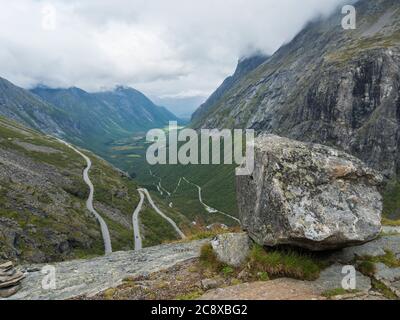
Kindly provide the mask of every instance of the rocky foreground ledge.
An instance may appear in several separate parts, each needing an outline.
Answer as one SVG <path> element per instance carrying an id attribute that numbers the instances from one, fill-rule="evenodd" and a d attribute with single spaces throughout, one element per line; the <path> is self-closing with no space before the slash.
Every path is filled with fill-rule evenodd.
<path id="1" fill-rule="evenodd" d="M 37 265 L 23 266 L 21 270 L 25 272 L 26 277 L 21 283 L 21 288 L 19 292 L 10 298 L 16 300 L 20 299 L 27 300 L 47 300 L 70 299 L 79 296 L 91 296 L 110 288 L 118 287 L 126 277 L 132 277 L 145 276 L 151 273 L 167 269 L 177 264 L 199 256 L 201 246 L 205 243 L 205 240 L 186 243 L 181 243 L 158 246 L 144 249 L 140 251 L 116 252 L 105 256 L 87 260 L 77 260 L 52 264 L 54 265 L 56 278 L 55 289 L 42 289 L 42 282 L 46 275 L 42 273 L 42 268 L 46 265 Z"/>

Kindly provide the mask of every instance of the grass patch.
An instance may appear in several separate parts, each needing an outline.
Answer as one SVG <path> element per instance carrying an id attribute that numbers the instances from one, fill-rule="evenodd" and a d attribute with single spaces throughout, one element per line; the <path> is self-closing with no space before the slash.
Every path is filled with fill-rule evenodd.
<path id="1" fill-rule="evenodd" d="M 140 226 L 142 231 L 143 245 L 145 247 L 155 246 L 163 243 L 169 242 L 176 241 L 180 238 L 173 227 L 164 219 L 151 208 L 149 208 L 146 202 L 139 216 Z"/>
<path id="2" fill-rule="evenodd" d="M 353 294 L 359 292 L 358 290 L 346 290 L 342 288 L 335 288 L 337 289 L 333 289 L 325 291 L 322 295 L 323 296 L 329 299 L 334 297 L 349 294 Z"/>
<path id="3" fill-rule="evenodd" d="M 255 245 L 251 250 L 245 267 L 247 268 L 251 279 L 255 280 L 266 281 L 271 278 L 286 277 L 303 280 L 316 280 L 319 276 L 321 269 L 325 266 L 320 262 L 316 262 L 311 256 L 293 251 L 279 251 L 277 250 L 266 252 L 262 246 Z M 239 269 L 235 269 L 219 261 L 215 252 L 210 244 L 206 244 L 201 249 L 200 262 L 201 267 L 220 273 L 226 277 L 234 277 Z"/>
<path id="4" fill-rule="evenodd" d="M 396 294 L 382 282 L 372 278 L 371 280 L 372 288 L 379 292 L 385 297 L 392 300 L 398 300 L 398 298 Z"/>
<path id="5" fill-rule="evenodd" d="M 382 225 L 386 226 L 399 227 L 400 225 L 400 220 L 392 220 L 385 218 L 383 218 L 382 221 Z"/>
<path id="6" fill-rule="evenodd" d="M 235 273 L 235 269 L 229 266 L 226 266 L 222 268 L 222 273 L 225 277 L 229 277 L 233 275 Z"/>
<path id="7" fill-rule="evenodd" d="M 200 290 L 198 290 L 185 294 L 178 295 L 174 300 L 187 300 L 185 301 L 191 300 L 195 300 L 202 296 L 203 294 L 204 293 Z"/>
<path id="8" fill-rule="evenodd" d="M 201 247 L 200 257 L 199 258 L 200 264 L 203 268 L 210 269 L 216 272 L 220 272 L 225 266 L 224 264 L 219 261 L 216 254 L 213 249 L 211 244 L 206 244 Z"/>
<path id="9" fill-rule="evenodd" d="M 271 277 L 287 277 L 304 280 L 314 280 L 318 278 L 322 267 L 322 265 L 314 261 L 310 256 L 298 253 L 294 251 L 277 251 L 277 250 L 266 252 L 263 247 L 255 245 L 252 249 L 249 256 L 249 268 L 253 273 L 264 272 Z"/>
<path id="10" fill-rule="evenodd" d="M 363 261 L 358 264 L 358 270 L 363 274 L 370 277 L 373 277 L 376 272 L 376 268 L 374 263 L 366 260 L 367 261 Z"/>
<path id="11" fill-rule="evenodd" d="M 385 250 L 385 255 L 376 257 L 366 256 L 360 259 L 364 262 L 377 263 L 382 263 L 391 268 L 395 268 L 400 267 L 400 260 L 396 258 L 395 254 L 389 250 Z"/>
<path id="12" fill-rule="evenodd" d="M 400 181 L 396 180 L 391 180 L 388 184 L 384 193 L 383 194 L 383 211 L 384 221 L 389 224 L 392 219 L 394 224 L 400 225 Z"/>

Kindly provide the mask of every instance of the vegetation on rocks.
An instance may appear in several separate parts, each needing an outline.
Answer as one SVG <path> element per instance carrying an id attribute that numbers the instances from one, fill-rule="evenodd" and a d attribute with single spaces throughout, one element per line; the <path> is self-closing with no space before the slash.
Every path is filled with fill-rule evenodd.
<path id="1" fill-rule="evenodd" d="M 295 251 L 287 250 L 273 250 L 269 251 L 260 246 L 255 245 L 250 252 L 248 266 L 250 271 L 253 273 L 266 272 L 271 278 L 282 277 L 286 277 L 303 280 L 313 280 L 317 279 L 322 268 L 322 264 L 318 261 L 307 254 L 303 254 Z"/>
<path id="2" fill-rule="evenodd" d="M 382 263 L 391 268 L 396 268 L 400 267 L 400 261 L 392 251 L 386 250 L 385 251 L 385 255 L 381 256 L 373 257 L 369 256 L 365 256 L 359 259 L 362 261 L 373 264 L 376 263 Z M 369 268 L 368 266 L 364 264 L 364 270 Z M 369 267 L 370 271 L 371 271 L 371 267 Z"/>
<path id="3" fill-rule="evenodd" d="M 322 293 L 323 296 L 329 299 L 334 297 L 339 296 L 350 294 L 354 294 L 358 292 L 357 290 L 346 290 L 342 288 L 338 288 L 334 289 L 328 290 Z"/>
<path id="4" fill-rule="evenodd" d="M 226 276 L 227 275 L 237 277 L 241 273 L 246 274 L 248 279 L 265 281 L 271 278 L 286 277 L 302 280 L 314 280 L 318 278 L 320 272 L 326 265 L 317 259 L 315 259 L 308 254 L 289 250 L 268 250 L 258 245 L 254 245 L 250 252 L 247 262 L 242 266 L 238 268 L 233 268 L 222 263 L 218 259 L 211 245 L 207 244 L 202 247 L 200 257 L 200 264 L 203 268 L 207 268 Z"/>

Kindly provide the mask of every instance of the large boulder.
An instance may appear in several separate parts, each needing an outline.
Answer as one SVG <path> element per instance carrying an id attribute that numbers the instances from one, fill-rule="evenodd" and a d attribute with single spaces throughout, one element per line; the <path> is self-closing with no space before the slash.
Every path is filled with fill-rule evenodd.
<path id="1" fill-rule="evenodd" d="M 237 176 L 237 195 L 240 217 L 243 227 L 254 241 L 261 245 L 271 246 L 282 245 L 293 245 L 317 251 L 322 250 L 340 248 L 364 243 L 376 238 L 381 232 L 382 199 L 377 187 L 382 183 L 381 175 L 369 168 L 358 159 L 343 152 L 325 146 L 300 142 L 272 135 L 262 135 L 255 140 L 255 169 L 251 176 Z"/>

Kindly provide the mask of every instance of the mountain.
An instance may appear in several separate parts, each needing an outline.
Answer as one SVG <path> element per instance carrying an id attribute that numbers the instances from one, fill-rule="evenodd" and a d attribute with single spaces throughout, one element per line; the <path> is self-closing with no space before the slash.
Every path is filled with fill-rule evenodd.
<path id="1" fill-rule="evenodd" d="M 162 127 L 168 124 L 169 121 L 179 121 L 179 119 L 165 108 L 156 105 L 142 93 L 132 88 L 119 86 L 113 91 L 95 93 L 92 95 L 109 107 L 110 111 L 115 113 L 118 123 L 124 128 L 129 131 L 149 130 L 149 129 L 157 127 Z"/>
<path id="2" fill-rule="evenodd" d="M 237 66 L 235 73 L 231 76 L 225 79 L 218 89 L 208 98 L 206 102 L 199 107 L 192 115 L 192 121 L 195 122 L 203 118 L 211 110 L 213 106 L 220 101 L 220 99 L 249 73 L 255 69 L 268 60 L 269 56 L 259 53 L 251 56 L 240 59 Z"/>
<path id="3" fill-rule="evenodd" d="M 199 105 L 201 105 L 205 100 L 205 96 L 183 97 L 178 97 L 180 96 L 175 97 L 171 96 L 172 97 L 154 97 L 153 100 L 156 104 L 164 106 L 170 111 L 177 116 L 182 120 L 186 121 L 190 121 L 192 116 L 193 112 L 197 110 Z"/>
<path id="4" fill-rule="evenodd" d="M 0 116 L 0 261 L 7 260 L 41 263 L 83 258 L 104 254 L 104 246 L 99 224 L 86 207 L 89 189 L 83 178 L 82 172 L 87 165 L 82 156 L 55 138 L 43 134 Z M 94 207 L 108 225 L 113 251 L 133 250 L 134 246 L 132 222 L 132 214 L 139 202 L 138 186 L 132 179 L 89 151 L 80 150 L 91 159 L 92 165 L 89 175 L 94 187 Z M 142 210 L 139 223 L 144 247 L 157 245 L 165 241 L 177 240 L 177 234 L 170 224 L 163 219 L 146 204 Z M 154 194 L 153 198 L 164 212 L 181 226 L 187 228 L 190 223 L 182 214 L 171 208 Z"/>
<path id="5" fill-rule="evenodd" d="M 178 119 L 164 108 L 157 106 L 143 94 L 136 90 L 131 88 L 119 87 L 112 91 L 96 93 L 89 93 L 81 89 L 75 87 L 66 89 L 53 89 L 45 87 L 38 87 L 30 91 L 45 101 L 68 115 L 78 132 L 78 134 L 72 135 L 68 135 L 68 139 L 80 145 L 87 146 L 96 151 L 102 148 L 103 145 L 113 140 L 131 136 L 133 132 L 145 131 L 152 128 L 163 127 L 167 125 L 169 121 L 177 121 Z"/>
<path id="6" fill-rule="evenodd" d="M 40 86 L 29 91 L 14 85 L 6 79 L 0 78 L 0 114 L 41 132 L 62 137 L 78 145 L 97 151 L 102 150 L 110 141 L 130 137 L 133 133 L 146 131 L 153 128 L 165 127 L 169 121 L 181 121 L 166 109 L 156 105 L 144 95 L 135 89 L 123 87 L 118 87 L 114 91 L 95 93 L 90 93 L 78 88 L 56 89 Z"/>
<path id="7" fill-rule="evenodd" d="M 82 178 L 82 170 L 87 164 L 81 156 L 56 139 L 27 128 L 4 118 L 0 118 L 0 260 L 14 260 L 34 262 L 48 262 L 104 254 L 103 242 L 98 223 L 86 208 L 85 203 L 90 191 Z M 92 154 L 84 151 L 92 160 L 93 166 L 89 174 L 95 187 L 94 205 L 108 225 L 114 250 L 133 249 L 131 219 L 132 211 L 139 201 L 135 183 L 123 174 Z"/>
<path id="8" fill-rule="evenodd" d="M 65 128 L 70 128 L 71 134 L 73 130 L 73 124 L 66 113 L 41 99 L 28 91 L 16 86 L 7 80 L 0 77 L 0 115 L 2 115 L 31 127 L 47 133 L 62 135 L 66 134 Z"/>
<path id="9" fill-rule="evenodd" d="M 200 108 L 193 118 L 193 128 L 253 128 L 259 132 L 263 131 L 300 140 L 315 142 L 335 146 L 357 156 L 390 177 L 400 173 L 400 8 L 397 0 L 380 0 L 376 1 L 362 0 L 355 4 L 357 13 L 357 28 L 353 30 L 344 30 L 341 25 L 342 16 L 340 8 L 332 16 L 311 22 L 290 42 L 282 47 L 268 60 L 233 84 L 230 88 L 217 95 L 217 99 L 211 97 L 211 103 Z"/>

